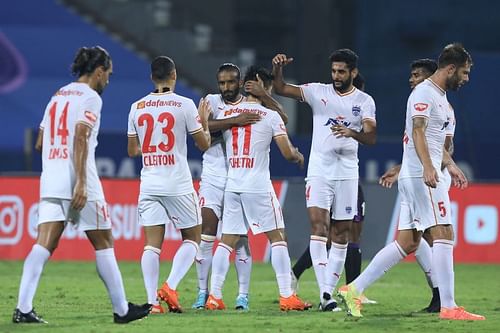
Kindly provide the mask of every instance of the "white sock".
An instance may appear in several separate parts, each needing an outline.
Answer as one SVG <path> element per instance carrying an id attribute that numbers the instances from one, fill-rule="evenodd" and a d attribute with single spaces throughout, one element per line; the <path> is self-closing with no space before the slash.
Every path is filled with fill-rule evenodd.
<path id="1" fill-rule="evenodd" d="M 331 294 L 337 285 L 343 270 L 346 258 L 347 252 L 347 248 L 348 244 L 340 244 L 332 242 L 329 254 L 327 270 L 326 279 L 325 283 L 328 289 L 328 293 Z"/>
<path id="2" fill-rule="evenodd" d="M 26 258 L 24 262 L 23 271 L 19 291 L 17 308 L 23 313 L 29 313 L 33 308 L 32 304 L 44 266 L 50 256 L 50 251 L 38 244 L 35 244 Z"/>
<path id="3" fill-rule="evenodd" d="M 145 246 L 143 254 L 141 260 L 141 266 L 143 275 L 144 283 L 147 295 L 147 299 L 149 304 L 158 304 L 157 296 L 157 292 L 159 275 L 160 258 L 161 250 L 152 246 Z"/>
<path id="4" fill-rule="evenodd" d="M 210 293 L 216 298 L 221 299 L 222 297 L 222 290 L 226 275 L 229 269 L 230 263 L 229 258 L 233 250 L 233 249 L 224 243 L 220 242 L 218 245 L 213 258 L 212 265 L 212 269 Z"/>
<path id="5" fill-rule="evenodd" d="M 429 245 L 426 240 L 422 238 L 415 253 L 416 262 L 417 261 L 425 275 L 429 286 L 431 288 L 437 287 L 437 284 L 434 283 L 432 276 L 432 249 Z"/>
<path id="6" fill-rule="evenodd" d="M 279 289 L 280 296 L 286 298 L 290 297 L 293 293 L 291 286 L 291 265 L 286 241 L 280 241 L 271 244 L 271 260 L 274 271 L 275 271 Z"/>
<path id="7" fill-rule="evenodd" d="M 174 257 L 171 270 L 169 275 L 166 281 L 168 285 L 171 289 L 176 290 L 179 283 L 189 270 L 193 263 L 199 248 L 198 244 L 196 242 L 189 240 L 184 240 L 182 244 L 177 251 Z"/>
<path id="8" fill-rule="evenodd" d="M 454 279 L 453 256 L 453 241 L 441 239 L 433 240 L 433 252 L 432 259 L 433 273 L 436 277 L 438 285 L 441 304 L 441 307 L 452 308 L 457 306 L 454 297 Z"/>
<path id="9" fill-rule="evenodd" d="M 126 297 L 121 274 L 118 266 L 113 248 L 106 248 L 108 249 L 98 250 L 95 251 L 96 257 L 96 263 L 98 274 L 106 286 L 113 308 L 113 312 L 123 317 L 128 311 L 128 303 Z"/>
<path id="10" fill-rule="evenodd" d="M 252 259 L 249 247 L 248 241 L 248 237 L 240 237 L 240 239 L 236 245 L 235 250 L 235 265 L 238 279 L 239 289 L 239 295 L 244 296 L 248 295 L 249 291 L 250 280 L 252 265 Z"/>
<path id="11" fill-rule="evenodd" d="M 372 284 L 382 276 L 390 269 L 407 256 L 407 255 L 398 243 L 395 241 L 386 246 L 378 252 L 363 272 L 352 282 L 359 293 L 363 293 L 366 288 Z"/>
<path id="12" fill-rule="evenodd" d="M 201 234 L 201 241 L 198 252 L 195 259 L 198 281 L 198 287 L 200 291 L 208 291 L 208 283 L 209 271 L 212 263 L 214 242 L 216 238 L 216 236 Z"/>
<path id="13" fill-rule="evenodd" d="M 320 297 L 321 299 L 324 292 L 330 293 L 325 283 L 326 282 L 327 266 L 328 262 L 327 255 L 327 251 L 326 247 L 327 237 L 323 237 L 314 235 L 311 235 L 310 244 L 310 252 L 312 264 L 314 269 L 317 282 L 319 287 L 320 293 Z"/>

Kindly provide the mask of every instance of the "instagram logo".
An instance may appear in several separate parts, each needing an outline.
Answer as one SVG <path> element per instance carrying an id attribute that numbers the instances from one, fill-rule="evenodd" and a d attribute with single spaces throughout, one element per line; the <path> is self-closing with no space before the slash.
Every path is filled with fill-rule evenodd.
<path id="1" fill-rule="evenodd" d="M 23 202 L 20 197 L 12 195 L 0 195 L 0 245 L 13 245 L 18 243 L 22 236 L 23 230 L 23 213 L 24 211 Z"/>

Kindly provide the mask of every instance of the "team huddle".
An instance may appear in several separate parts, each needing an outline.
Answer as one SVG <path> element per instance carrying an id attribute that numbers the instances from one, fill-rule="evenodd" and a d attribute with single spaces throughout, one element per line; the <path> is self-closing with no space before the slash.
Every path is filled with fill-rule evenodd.
<path id="1" fill-rule="evenodd" d="M 362 273 L 359 234 L 353 221 L 362 221 L 364 205 L 359 185 L 358 144 L 373 145 L 376 141 L 375 101 L 355 82 L 361 78 L 357 66 L 358 55 L 348 49 L 337 50 L 330 56 L 332 83 L 328 84 L 312 83 L 297 86 L 284 82 L 283 69 L 294 60 L 278 53 L 272 60 L 273 70 L 251 66 L 242 77 L 238 66 L 224 63 L 216 70 L 219 93 L 205 96 L 197 107 L 192 100 L 174 93 L 177 76 L 174 62 L 166 56 L 156 57 L 151 64 L 151 78 L 156 90 L 132 103 L 128 118 L 128 155 L 143 159 L 138 204 L 138 223 L 144 228 L 145 242 L 141 263 L 147 302 L 141 306 L 128 302 L 114 252 L 110 221 L 94 158 L 102 106 L 101 94 L 109 82 L 113 66 L 108 52 L 100 47 L 80 48 L 71 68 L 78 80 L 59 89 L 52 97 L 45 110 L 36 145 L 42 153 L 42 167 L 37 241 L 25 261 L 13 323 L 47 323 L 33 309 L 33 299 L 45 264 L 55 249 L 67 222 L 75 224 L 85 232 L 95 250 L 97 270 L 107 289 L 113 308 L 115 323 L 126 323 L 154 314 L 183 311 L 176 288 L 195 262 L 198 279 L 198 294 L 192 308 L 223 311 L 227 307 L 222 292 L 233 251 L 239 288 L 234 309 L 249 310 L 249 290 L 252 260 L 247 234 L 265 233 L 271 244 L 271 260 L 279 290 L 280 311 L 304 311 L 313 306 L 297 297 L 297 280 L 304 269 L 313 266 L 318 286 L 320 311 L 341 311 L 334 295 L 340 297 L 349 315 L 360 318 L 362 303 L 373 303 L 363 294 L 367 288 L 408 254 L 414 251 L 433 291 L 431 303 L 424 311 L 437 312 L 442 320 L 485 320 L 483 316 L 468 313 L 454 302 L 453 239 L 448 192 L 451 183 L 461 188 L 467 187 L 467 179 L 452 159 L 455 117 L 446 97 L 446 90 L 456 90 L 468 81 L 472 60 L 462 45 L 454 43 L 444 48 L 437 62 L 426 60 L 413 63 L 410 81 L 412 92 L 408 99 L 402 164 L 387 171 L 380 179 L 381 186 L 390 187 L 397 181 L 402 198 L 398 239 L 380 250 Z M 303 167 L 305 158 L 290 141 L 286 130 L 287 114 L 271 94 L 272 89 L 278 94 L 310 104 L 313 116 L 312 143 L 306 178 L 305 197 L 311 228 L 310 246 L 292 270 L 287 244 L 283 214 L 271 182 L 269 167 L 270 144 L 274 140 L 285 160 Z M 175 254 L 169 275 L 158 290 L 161 247 L 168 222 L 180 230 L 183 241 Z M 195 191 L 187 160 L 187 134 L 204 153 L 199 194 Z M 339 287 L 338 282 L 346 264 L 347 285 Z M 216 238 L 220 240 L 214 252 Z"/>

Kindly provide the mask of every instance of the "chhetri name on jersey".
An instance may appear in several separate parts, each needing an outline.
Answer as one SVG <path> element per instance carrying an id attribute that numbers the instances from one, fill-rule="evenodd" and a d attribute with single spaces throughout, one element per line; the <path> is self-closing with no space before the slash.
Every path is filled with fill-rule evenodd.
<path id="1" fill-rule="evenodd" d="M 175 155 L 173 154 L 163 155 L 165 154 L 149 154 L 143 156 L 143 165 L 146 167 L 160 166 L 164 166 L 175 165 Z"/>
<path id="2" fill-rule="evenodd" d="M 253 168 L 254 166 L 254 162 L 255 158 L 251 157 L 230 157 L 229 159 L 229 163 L 231 168 Z"/>

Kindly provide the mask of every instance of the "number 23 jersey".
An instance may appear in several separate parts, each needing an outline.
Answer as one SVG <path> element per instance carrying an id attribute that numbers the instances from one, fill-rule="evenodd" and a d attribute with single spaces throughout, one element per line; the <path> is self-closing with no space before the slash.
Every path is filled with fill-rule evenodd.
<path id="1" fill-rule="evenodd" d="M 190 171 L 187 160 L 187 133 L 194 134 L 202 130 L 197 108 L 192 100 L 171 92 L 165 93 L 152 93 L 133 103 L 129 114 L 128 137 L 138 137 L 141 147 L 143 167 L 141 171 L 141 179 L 140 192 L 145 194 L 169 196 L 184 195 L 194 192 Z"/>

